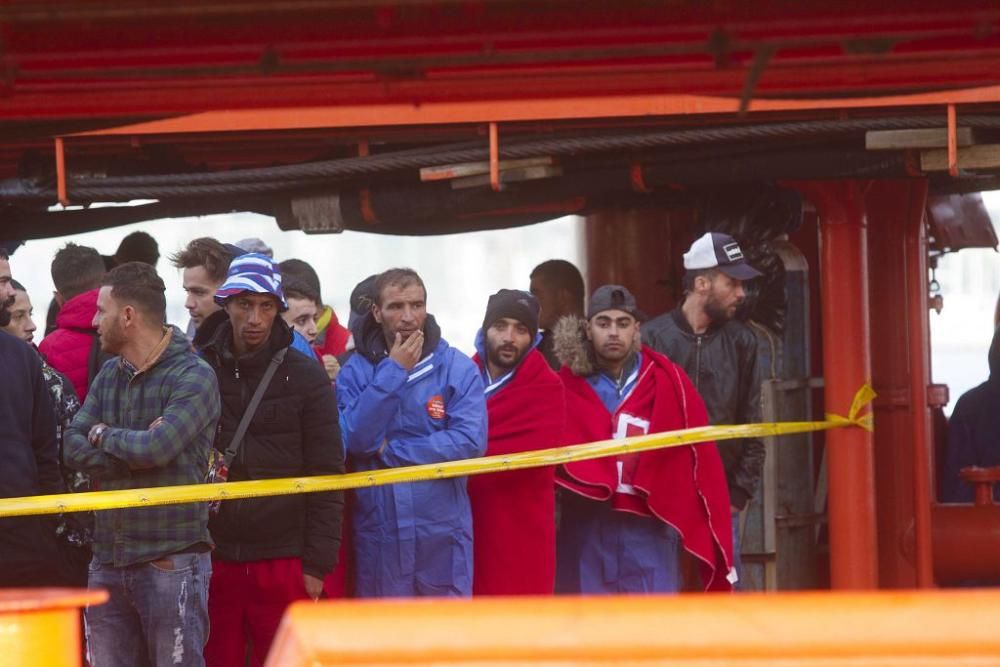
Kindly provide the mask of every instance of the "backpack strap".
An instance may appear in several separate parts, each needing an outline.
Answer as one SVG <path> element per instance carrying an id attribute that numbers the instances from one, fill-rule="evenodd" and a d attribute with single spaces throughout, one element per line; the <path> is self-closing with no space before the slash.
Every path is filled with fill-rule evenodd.
<path id="1" fill-rule="evenodd" d="M 233 438 L 224 452 L 224 461 L 227 468 L 231 465 L 236 456 L 251 421 L 274 374 L 285 358 L 288 348 L 282 348 L 274 354 L 257 387 L 241 419 Z"/>

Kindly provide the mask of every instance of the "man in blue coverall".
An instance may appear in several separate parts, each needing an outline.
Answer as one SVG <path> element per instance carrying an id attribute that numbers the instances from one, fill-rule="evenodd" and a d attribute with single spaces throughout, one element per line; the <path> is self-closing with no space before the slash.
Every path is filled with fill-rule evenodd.
<path id="1" fill-rule="evenodd" d="M 347 362 L 337 379 L 338 398 L 349 461 L 353 471 L 367 471 L 472 458 L 484 454 L 487 440 L 487 417 L 482 380 L 474 362 L 443 340 L 434 318 L 426 313 L 426 289 L 418 274 L 410 269 L 391 269 L 378 276 L 375 285 L 376 302 L 356 331 L 356 354 Z M 472 522 L 465 477 L 356 489 L 353 517 L 357 597 L 406 596 L 469 596 L 472 590 L 473 570 Z"/>

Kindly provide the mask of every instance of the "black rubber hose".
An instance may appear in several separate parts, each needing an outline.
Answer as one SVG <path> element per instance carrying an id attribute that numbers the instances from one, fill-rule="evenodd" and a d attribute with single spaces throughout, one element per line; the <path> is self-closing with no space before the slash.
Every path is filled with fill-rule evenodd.
<path id="1" fill-rule="evenodd" d="M 168 174 L 103 178 L 73 178 L 70 183 L 75 198 L 86 199 L 93 195 L 106 196 L 113 192 L 123 192 L 133 196 L 138 190 L 124 189 L 139 186 L 206 186 L 214 184 L 267 183 L 345 177 L 466 162 L 477 162 L 490 158 L 487 146 L 461 148 L 443 147 L 422 148 L 376 155 L 270 167 L 195 174 Z M 649 148 L 664 146 L 813 136 L 877 130 L 937 128 L 944 126 L 943 118 L 929 116 L 912 117 L 803 121 L 752 125 L 685 129 L 622 135 L 552 139 L 500 144 L 500 158 L 516 159 L 556 155 Z M 980 128 L 1000 128 L 1000 116 L 963 116 L 961 125 Z M 172 196 L 173 190 L 157 190 L 166 196 Z M 244 191 L 225 190 L 236 195 Z"/>
<path id="2" fill-rule="evenodd" d="M 489 159 L 488 149 L 484 146 L 441 151 L 425 148 L 364 157 L 206 174 L 189 174 L 75 179 L 68 192 L 74 201 L 124 201 L 138 199 L 162 199 L 252 195 L 299 189 L 320 184 L 327 180 Z M 507 159 L 644 149 L 670 145 L 713 144 L 749 140 L 823 136 L 872 130 L 942 128 L 942 118 L 916 117 L 808 121 L 729 127 L 701 128 L 628 134 L 549 139 L 501 144 L 500 157 Z M 53 201 L 56 196 L 55 189 L 19 179 L 0 182 L 0 200 Z M 1000 128 L 1000 116 L 966 116 L 961 119 L 964 126 L 983 128 Z"/>
<path id="3" fill-rule="evenodd" d="M 827 178 L 870 178 L 882 176 L 898 177 L 906 175 L 903 166 L 906 157 L 900 152 L 885 152 L 869 153 L 820 151 L 821 159 L 816 159 L 810 152 L 793 156 L 799 167 L 781 167 L 787 162 L 776 162 L 772 156 L 765 153 L 752 156 L 745 156 L 730 160 L 716 156 L 707 162 L 695 161 L 673 165 L 674 172 L 673 181 L 682 183 L 741 182 L 763 179 L 798 177 Z M 154 186 L 123 188 L 74 188 L 71 193 L 75 199 L 94 200 L 110 197 L 121 199 L 146 199 L 201 198 L 208 197 L 250 195 L 301 189 L 330 178 L 305 181 L 280 181 L 257 183 L 232 183 L 196 186 Z M 651 164 L 645 171 L 656 173 L 658 168 Z M 843 165 L 835 166 L 839 156 Z"/>
<path id="4" fill-rule="evenodd" d="M 134 176 L 88 177 L 70 178 L 70 184 L 116 187 L 121 186 L 128 187 L 142 185 L 203 185 L 274 180 L 274 169 L 302 170 L 297 168 L 326 164 L 340 164 L 356 162 L 364 163 L 380 155 L 371 156 L 344 158 L 276 167 L 266 167 L 224 171 L 176 174 L 158 174 Z M 407 149 L 385 154 L 403 160 L 412 156 L 426 156 L 429 150 L 447 152 L 477 149 L 481 149 L 483 140 L 459 142 L 438 146 Z M 295 173 L 292 178 L 298 179 L 309 174 Z"/>
<path id="5" fill-rule="evenodd" d="M 190 198 L 224 196 L 256 195 L 282 191 L 291 191 L 313 184 L 317 181 L 295 181 L 282 180 L 268 182 L 228 183 L 209 185 L 172 185 L 124 187 L 69 187 L 69 195 L 72 201 L 127 201 L 141 199 L 155 199 Z"/>

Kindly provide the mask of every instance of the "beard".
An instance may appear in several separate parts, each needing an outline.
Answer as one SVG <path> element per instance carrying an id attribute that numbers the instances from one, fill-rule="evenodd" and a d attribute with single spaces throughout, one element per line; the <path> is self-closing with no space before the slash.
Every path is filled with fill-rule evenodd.
<path id="1" fill-rule="evenodd" d="M 722 324 L 732 319 L 738 311 L 743 302 L 742 300 L 736 302 L 730 310 L 721 305 L 718 300 L 713 297 L 708 300 L 704 306 L 704 312 L 714 324 Z"/>
<path id="2" fill-rule="evenodd" d="M 102 351 L 115 355 L 119 353 L 124 342 L 124 336 L 117 324 L 106 329 L 103 333 L 99 334 L 100 342 Z"/>
<path id="3" fill-rule="evenodd" d="M 14 297 L 10 297 L 0 305 L 0 327 L 5 328 L 10 325 L 11 319 L 11 314 L 9 309 L 14 305 L 15 299 Z"/>
<path id="4" fill-rule="evenodd" d="M 508 371 L 516 367 L 526 354 L 529 348 L 519 349 L 514 345 L 500 345 L 496 346 L 488 344 L 487 354 L 488 360 L 491 364 Z M 505 358 L 500 356 L 501 352 L 513 352 L 513 357 Z"/>
<path id="5" fill-rule="evenodd" d="M 718 324 L 728 321 L 730 317 L 727 311 L 716 303 L 710 302 L 705 304 L 704 308 L 704 312 L 713 323 Z"/>

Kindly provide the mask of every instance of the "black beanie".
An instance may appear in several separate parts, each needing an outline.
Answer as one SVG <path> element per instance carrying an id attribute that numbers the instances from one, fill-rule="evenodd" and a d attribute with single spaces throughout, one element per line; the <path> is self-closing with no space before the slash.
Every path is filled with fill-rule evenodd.
<path id="1" fill-rule="evenodd" d="M 376 299 L 375 288 L 375 284 L 378 274 L 373 274 L 356 285 L 350 296 L 350 311 L 348 325 L 349 330 L 353 332 L 355 324 L 364 318 L 370 311 Z"/>
<path id="2" fill-rule="evenodd" d="M 503 289 L 490 296 L 483 323 L 483 330 L 487 329 L 500 318 L 512 318 L 527 326 L 531 333 L 532 339 L 537 333 L 538 327 L 539 305 L 534 296 L 527 292 L 519 290 Z"/>
<path id="3" fill-rule="evenodd" d="M 358 315 L 365 315 L 371 310 L 371 306 L 375 303 L 375 284 L 378 274 L 373 274 L 357 284 L 350 294 L 350 308 L 352 312 Z"/>

